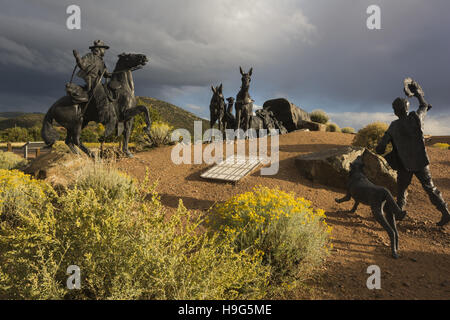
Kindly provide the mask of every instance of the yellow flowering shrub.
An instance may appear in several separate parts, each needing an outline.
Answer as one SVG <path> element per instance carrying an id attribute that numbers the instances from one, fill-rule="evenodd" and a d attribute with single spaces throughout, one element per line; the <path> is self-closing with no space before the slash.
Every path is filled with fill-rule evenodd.
<path id="1" fill-rule="evenodd" d="M 1 222 L 10 225 L 19 226 L 24 224 L 30 219 L 38 218 L 50 207 L 49 196 L 54 196 L 54 192 L 52 188 L 44 182 L 34 179 L 20 171 L 16 170 L 10 170 L 0 169 L 0 212 Z"/>
<path id="2" fill-rule="evenodd" d="M 55 198 L 56 194 L 50 186 L 41 181 L 35 180 L 21 172 L 16 170 L 6 170 L 0 169 L 0 299 L 10 299 L 26 297 L 33 297 L 36 291 L 42 291 L 42 299 L 53 295 L 55 284 L 49 275 L 54 273 L 56 266 L 53 262 L 61 257 L 59 256 L 48 260 L 48 264 L 46 263 L 52 252 L 48 249 L 58 245 L 55 240 L 56 222 L 51 201 Z M 20 288 L 20 294 L 16 288 Z M 49 296 L 46 292 L 52 292 Z"/>
<path id="3" fill-rule="evenodd" d="M 320 209 L 314 209 L 309 201 L 302 198 L 296 198 L 294 194 L 275 189 L 260 186 L 254 188 L 253 191 L 238 195 L 226 202 L 217 206 L 209 220 L 214 229 L 221 230 L 228 238 L 232 239 L 238 251 L 259 252 L 263 257 L 263 262 L 272 267 L 272 279 L 281 282 L 302 280 L 306 278 L 311 270 L 320 263 L 327 254 L 330 247 L 329 238 L 332 228 L 326 224 L 324 211 Z"/>
<path id="4" fill-rule="evenodd" d="M 450 149 L 450 144 L 444 143 L 437 143 L 432 146 L 440 149 L 446 150 Z"/>
<path id="5" fill-rule="evenodd" d="M 198 231 L 202 220 L 194 216 L 180 203 L 178 211 L 168 216 L 148 179 L 139 185 L 109 168 L 109 175 L 116 176 L 107 182 L 102 178 L 90 177 L 78 180 L 58 196 L 45 182 L 35 180 L 17 171 L 0 170 L 1 209 L 0 222 L 0 299 L 258 299 L 264 297 L 270 275 L 269 267 L 263 265 L 261 255 L 248 252 L 236 252 L 230 240 Z M 66 288 L 67 268 L 71 265 L 79 266 L 81 273 L 81 290 L 70 290 Z M 116 192 L 117 184 L 127 189 L 133 183 L 133 192 Z M 90 174 L 104 174 L 106 169 L 97 169 Z M 13 225 L 10 220 L 18 222 Z"/>

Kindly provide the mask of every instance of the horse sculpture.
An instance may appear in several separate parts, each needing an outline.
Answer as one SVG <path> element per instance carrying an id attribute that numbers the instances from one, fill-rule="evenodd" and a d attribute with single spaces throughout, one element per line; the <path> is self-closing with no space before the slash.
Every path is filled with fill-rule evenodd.
<path id="1" fill-rule="evenodd" d="M 218 85 L 220 86 L 215 87 L 211 86 L 213 93 L 210 104 L 210 126 L 212 129 L 217 120 L 219 126 L 219 130 L 224 133 L 225 127 L 225 104 L 224 97 L 222 92 L 223 88 L 222 84 Z"/>
<path id="2" fill-rule="evenodd" d="M 238 130 L 242 127 L 243 130 L 246 131 L 250 128 L 250 119 L 252 114 L 253 106 L 253 101 L 250 97 L 249 92 L 251 77 L 253 68 L 250 69 L 248 73 L 244 73 L 240 66 L 240 72 L 242 76 L 241 80 L 242 82 L 241 88 L 237 95 L 235 104 L 236 116 L 236 129 Z"/>
<path id="3" fill-rule="evenodd" d="M 128 149 L 128 144 L 135 115 L 142 113 L 146 122 L 146 126 L 144 130 L 148 135 L 150 129 L 151 123 L 149 112 L 145 105 L 136 105 L 136 102 L 132 72 L 141 68 L 148 62 L 148 58 L 144 54 L 123 53 L 120 54 L 107 89 L 106 90 L 115 97 L 111 99 L 111 115 L 115 121 L 116 125 L 112 127 L 107 126 L 104 135 L 100 140 L 102 142 L 117 129 L 117 136 L 123 135 L 123 142 L 122 151 L 129 157 L 133 156 Z M 67 130 L 67 134 L 65 142 L 72 152 L 78 154 L 76 146 L 91 157 L 93 156 L 92 152 L 80 141 L 81 130 L 91 121 L 99 123 L 99 119 L 97 109 L 94 101 L 80 102 L 74 102 L 71 96 L 66 95 L 55 102 L 50 108 L 45 116 L 41 133 L 44 140 L 48 146 L 52 146 L 55 142 L 58 136 L 57 132 L 52 128 L 53 119 Z"/>

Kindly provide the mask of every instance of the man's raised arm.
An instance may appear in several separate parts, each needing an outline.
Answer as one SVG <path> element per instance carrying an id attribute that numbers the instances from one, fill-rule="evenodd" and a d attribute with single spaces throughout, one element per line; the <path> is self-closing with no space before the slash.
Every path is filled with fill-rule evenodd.
<path id="1" fill-rule="evenodd" d="M 425 100 L 423 96 L 424 95 L 418 94 L 416 95 L 415 95 L 418 99 L 420 104 L 418 109 L 417 112 L 416 112 L 419 117 L 423 120 L 426 115 L 427 111 L 428 111 L 432 108 L 431 104 L 428 104 Z"/>

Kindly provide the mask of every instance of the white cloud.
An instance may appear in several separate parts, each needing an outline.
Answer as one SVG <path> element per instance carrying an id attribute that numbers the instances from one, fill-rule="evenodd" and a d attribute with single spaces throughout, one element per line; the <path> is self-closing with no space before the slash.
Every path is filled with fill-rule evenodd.
<path id="1" fill-rule="evenodd" d="M 203 108 L 203 107 L 192 104 L 186 104 L 186 106 L 188 109 L 197 110 L 202 110 Z"/>
<path id="2" fill-rule="evenodd" d="M 337 123 L 341 127 L 352 127 L 358 130 L 367 125 L 373 122 L 378 121 L 389 123 L 398 118 L 392 113 L 386 113 L 378 112 L 374 113 L 362 112 L 344 112 L 342 113 L 328 113 L 330 117 L 330 121 Z M 450 115 L 439 115 L 441 116 L 426 115 L 424 126 L 424 133 L 428 135 L 450 135 Z"/>
<path id="3" fill-rule="evenodd" d="M 358 130 L 363 127 L 370 123 L 378 121 L 389 123 L 397 118 L 393 113 L 387 113 L 377 112 L 373 113 L 365 112 L 343 112 L 341 113 L 328 113 L 331 122 L 335 122 L 337 124 L 341 127 L 352 127 Z"/>
<path id="4" fill-rule="evenodd" d="M 424 133 L 427 134 L 436 136 L 443 135 L 450 135 L 450 115 L 447 115 L 443 116 L 428 116 L 425 121 L 424 128 Z"/>

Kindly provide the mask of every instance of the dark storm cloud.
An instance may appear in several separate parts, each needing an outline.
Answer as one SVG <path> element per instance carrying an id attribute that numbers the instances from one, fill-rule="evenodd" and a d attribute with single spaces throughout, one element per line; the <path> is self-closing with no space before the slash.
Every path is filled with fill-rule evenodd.
<path id="1" fill-rule="evenodd" d="M 71 51 L 75 48 L 83 54 L 94 39 L 102 39 L 112 47 L 107 52 L 107 66 L 112 69 L 118 53 L 125 51 L 143 52 L 150 57 L 150 65 L 135 73 L 136 93 L 166 100 L 206 117 L 211 94 L 209 85 L 223 83 L 225 96 L 235 96 L 240 86 L 239 64 L 245 69 L 255 68 L 250 91 L 258 106 L 270 98 L 283 96 L 309 111 L 318 107 L 330 112 L 341 126 L 351 124 L 357 127 L 370 121 L 370 116 L 360 117 L 356 112 L 381 113 L 383 120 L 392 113 L 390 105 L 395 96 L 402 95 L 401 84 L 404 76 L 412 76 L 422 84 L 434 108 L 432 113 L 443 119 L 449 118 L 450 84 L 447 79 L 450 72 L 450 43 L 448 39 L 450 3 L 444 0 L 346 1 L 321 0 L 309 1 L 243 1 L 233 0 L 211 1 L 198 0 L 184 1 L 102 1 L 78 1 L 82 14 L 81 31 L 70 31 L 65 28 L 66 7 L 74 1 L 9 1 L 1 4 L 0 23 L 0 66 L 3 76 L 0 82 L 0 110 L 16 110 L 45 111 L 52 102 L 63 93 L 64 85 L 69 79 L 74 63 Z M 366 9 L 371 3 L 381 6 L 381 30 L 367 30 L 366 25 Z M 433 118 L 433 133 L 450 134 L 447 123 Z"/>

